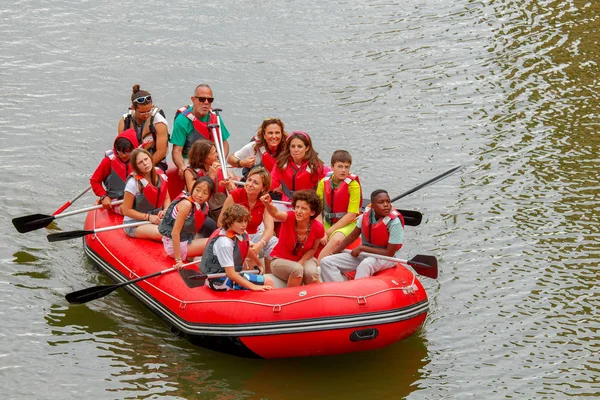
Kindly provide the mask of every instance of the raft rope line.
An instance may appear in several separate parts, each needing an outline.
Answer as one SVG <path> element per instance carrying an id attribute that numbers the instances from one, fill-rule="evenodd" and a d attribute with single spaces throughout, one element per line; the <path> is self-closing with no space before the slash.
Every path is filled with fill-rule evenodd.
<path id="1" fill-rule="evenodd" d="M 279 312 L 283 307 L 292 305 L 298 303 L 323 297 L 333 297 L 351 299 L 357 300 L 358 304 L 362 305 L 366 305 L 366 299 L 389 291 L 401 290 L 407 293 L 413 293 L 416 289 L 415 282 L 416 276 L 412 269 L 406 269 L 412 273 L 412 280 L 410 285 L 401 287 L 388 288 L 367 295 L 357 296 L 334 294 L 322 294 L 303 298 L 283 303 L 271 304 L 253 301 L 232 299 L 192 300 L 187 301 L 176 297 L 153 284 L 147 281 L 145 283 L 152 287 L 166 296 L 180 303 L 180 308 L 185 309 L 188 305 L 208 303 L 241 303 L 272 308 L 274 312 Z M 139 276 L 126 265 L 108 249 L 100 239 L 94 234 L 93 236 L 110 255 L 122 266 L 129 271 L 130 279 Z M 94 227 L 96 227 L 96 211 L 94 214 Z M 360 302 L 364 299 L 364 303 Z"/>

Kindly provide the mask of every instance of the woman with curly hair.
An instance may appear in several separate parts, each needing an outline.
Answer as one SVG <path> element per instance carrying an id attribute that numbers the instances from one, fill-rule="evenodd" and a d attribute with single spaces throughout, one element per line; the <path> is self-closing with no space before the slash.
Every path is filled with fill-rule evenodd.
<path id="1" fill-rule="evenodd" d="M 298 286 L 303 283 L 308 284 L 318 283 L 320 281 L 317 266 L 317 261 L 314 255 L 320 243 L 320 239 L 324 236 L 324 227 L 316 218 L 321 212 L 321 200 L 313 190 L 301 190 L 295 192 L 292 198 L 293 211 L 279 211 L 273 204 L 268 193 L 260 198 L 264 204 L 266 211 L 277 221 L 282 222 L 279 234 L 279 241 L 271 253 L 271 272 L 279 278 L 287 282 L 288 287 Z"/>

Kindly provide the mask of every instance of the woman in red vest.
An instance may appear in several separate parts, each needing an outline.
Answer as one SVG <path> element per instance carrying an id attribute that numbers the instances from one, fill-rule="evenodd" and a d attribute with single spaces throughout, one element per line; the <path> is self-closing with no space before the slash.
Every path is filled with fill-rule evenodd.
<path id="1" fill-rule="evenodd" d="M 283 194 L 282 200 L 289 201 L 296 190 L 315 190 L 319 182 L 325 175 L 327 171 L 322 160 L 318 157 L 318 153 L 314 150 L 310 136 L 306 133 L 302 131 L 294 131 L 287 138 L 285 148 L 278 157 L 276 164 L 271 172 L 272 178 L 271 190 Z"/>
<path id="2" fill-rule="evenodd" d="M 171 201 L 168 192 L 166 176 L 163 171 L 153 166 L 152 156 L 146 149 L 136 149 L 131 153 L 130 162 L 133 173 L 128 179 L 125 188 L 123 203 L 121 207 L 124 217 L 124 224 L 142 221 L 150 221 L 151 224 L 123 229 L 129 237 L 162 241 L 162 236 L 158 230 L 158 225 Z"/>
<path id="3" fill-rule="evenodd" d="M 269 173 L 275 165 L 277 157 L 285 149 L 287 135 L 284 124 L 279 118 L 266 118 L 259 127 L 256 134 L 251 141 L 239 150 L 232 154 L 227 159 L 228 163 L 239 168 L 243 168 L 242 176 L 247 177 L 251 168 L 258 166 L 263 166 Z"/>

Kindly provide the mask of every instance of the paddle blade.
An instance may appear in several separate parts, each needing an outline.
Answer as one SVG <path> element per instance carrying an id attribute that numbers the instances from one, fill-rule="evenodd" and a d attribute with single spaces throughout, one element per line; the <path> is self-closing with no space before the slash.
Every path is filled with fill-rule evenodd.
<path id="1" fill-rule="evenodd" d="M 418 211 L 406 210 L 402 210 L 398 209 L 397 211 L 399 211 L 402 215 L 406 226 L 419 226 L 421 223 L 423 215 L 419 212 Z"/>
<path id="2" fill-rule="evenodd" d="M 436 257 L 428 255 L 418 255 L 408 261 L 408 265 L 409 265 L 420 275 L 428 277 L 432 279 L 437 279 L 438 275 L 438 263 Z"/>
<path id="3" fill-rule="evenodd" d="M 53 242 L 66 240 L 84 237 L 89 234 L 93 234 L 95 232 L 92 230 L 74 230 L 76 231 L 71 231 L 55 233 L 47 235 L 48 242 Z"/>
<path id="4" fill-rule="evenodd" d="M 92 287 L 69 293 L 65 297 L 67 301 L 71 304 L 81 304 L 100 298 L 104 297 L 112 292 L 122 285 L 102 285 Z"/>
<path id="5" fill-rule="evenodd" d="M 43 228 L 49 225 L 56 217 L 48 215 L 42 214 L 34 214 L 12 219 L 12 222 L 16 229 L 20 233 L 26 233 L 35 230 Z"/>

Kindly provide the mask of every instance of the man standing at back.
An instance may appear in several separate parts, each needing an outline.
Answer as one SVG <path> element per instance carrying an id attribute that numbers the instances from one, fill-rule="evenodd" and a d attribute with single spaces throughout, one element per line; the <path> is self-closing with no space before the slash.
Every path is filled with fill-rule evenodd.
<path id="1" fill-rule="evenodd" d="M 200 139 L 204 139 L 213 141 L 212 131 L 208 129 L 208 124 L 217 124 L 217 118 L 215 113 L 211 111 L 211 106 L 214 99 L 212 89 L 206 84 L 201 84 L 196 87 L 193 97 L 191 97 L 192 105 L 180 108 L 176 113 L 171 138 L 170 140 L 173 145 L 172 158 L 175 165 L 177 166 L 179 174 L 182 178 L 186 167 L 185 159 L 189 150 L 194 142 Z M 229 148 L 228 139 L 230 135 L 222 120 L 221 123 L 221 131 L 223 142 L 223 150 L 227 159 Z"/>

